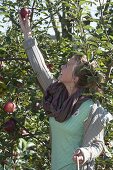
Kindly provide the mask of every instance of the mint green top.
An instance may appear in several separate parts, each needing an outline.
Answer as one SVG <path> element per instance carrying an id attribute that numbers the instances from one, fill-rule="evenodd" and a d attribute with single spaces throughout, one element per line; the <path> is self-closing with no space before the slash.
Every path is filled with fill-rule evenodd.
<path id="1" fill-rule="evenodd" d="M 73 162 L 72 157 L 75 150 L 81 146 L 83 134 L 84 124 L 84 120 L 87 119 L 88 116 L 91 109 L 92 104 L 93 106 L 93 101 L 91 100 L 87 100 L 87 101 L 83 103 L 80 107 L 77 112 L 77 114 L 72 115 L 69 119 L 61 123 L 57 121 L 56 121 L 54 117 L 50 117 L 49 121 L 50 123 L 51 130 L 52 136 L 52 147 L 51 160 L 51 164 L 52 170 L 77 170 L 76 164 Z"/>

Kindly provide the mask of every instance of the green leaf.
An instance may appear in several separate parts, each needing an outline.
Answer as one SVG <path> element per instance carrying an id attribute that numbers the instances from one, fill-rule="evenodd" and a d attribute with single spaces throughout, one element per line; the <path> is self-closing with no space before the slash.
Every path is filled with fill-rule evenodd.
<path id="1" fill-rule="evenodd" d="M 25 140 L 22 138 L 19 139 L 19 143 L 18 147 L 22 152 L 26 150 L 27 146 L 27 144 L 26 140 Z"/>
<path id="2" fill-rule="evenodd" d="M 103 33 L 103 29 L 100 28 L 95 31 L 99 34 Z"/>
<path id="3" fill-rule="evenodd" d="M 95 28 L 93 26 L 87 25 L 82 27 L 85 29 L 88 30 L 93 30 Z"/>

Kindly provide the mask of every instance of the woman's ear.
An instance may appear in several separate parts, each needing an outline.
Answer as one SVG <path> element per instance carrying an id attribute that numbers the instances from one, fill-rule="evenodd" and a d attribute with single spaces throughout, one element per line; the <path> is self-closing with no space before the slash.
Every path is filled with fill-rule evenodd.
<path id="1" fill-rule="evenodd" d="M 79 78 L 80 77 L 76 76 L 74 78 L 74 84 L 77 85 L 79 80 Z"/>

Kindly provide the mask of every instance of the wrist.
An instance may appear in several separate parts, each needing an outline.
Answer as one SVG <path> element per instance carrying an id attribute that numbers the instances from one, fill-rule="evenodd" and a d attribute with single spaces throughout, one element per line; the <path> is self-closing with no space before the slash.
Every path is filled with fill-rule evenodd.
<path id="1" fill-rule="evenodd" d="M 30 38 L 32 38 L 32 32 L 27 32 L 29 33 L 24 34 L 24 39 L 26 40 Z"/>

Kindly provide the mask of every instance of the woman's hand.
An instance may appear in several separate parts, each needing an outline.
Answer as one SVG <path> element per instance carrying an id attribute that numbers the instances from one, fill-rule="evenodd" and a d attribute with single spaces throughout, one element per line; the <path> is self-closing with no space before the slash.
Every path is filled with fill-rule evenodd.
<path id="1" fill-rule="evenodd" d="M 19 21 L 21 29 L 22 33 L 23 31 L 24 37 L 26 40 L 30 37 L 32 37 L 32 35 L 30 25 L 29 15 L 26 15 L 25 18 L 22 19 L 21 15 L 20 14 L 19 12 Z"/>
<path id="2" fill-rule="evenodd" d="M 84 160 L 84 157 L 80 149 L 79 149 L 75 151 L 73 155 L 73 161 L 76 162 L 76 165 L 79 160 L 79 164 L 83 164 Z"/>

